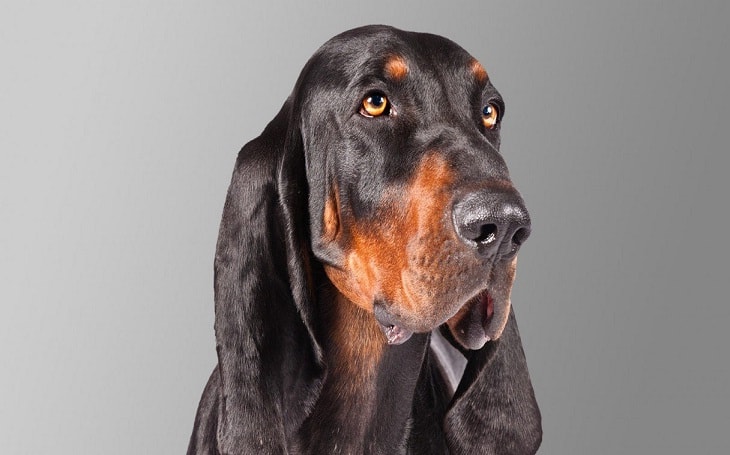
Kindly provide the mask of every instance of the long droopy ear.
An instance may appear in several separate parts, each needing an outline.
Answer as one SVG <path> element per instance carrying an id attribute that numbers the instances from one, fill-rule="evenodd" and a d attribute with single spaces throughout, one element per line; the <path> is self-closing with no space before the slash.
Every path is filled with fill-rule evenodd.
<path id="1" fill-rule="evenodd" d="M 291 102 L 288 101 L 259 137 L 245 145 L 238 156 L 224 208 L 215 258 L 215 329 L 221 387 L 218 414 L 217 447 L 222 454 L 260 453 L 286 454 L 286 442 L 307 416 L 318 396 L 324 376 L 321 348 L 314 339 L 311 281 L 308 268 L 309 247 L 303 240 L 307 235 L 296 226 L 307 226 L 307 195 L 302 147 L 297 129 L 291 126 Z M 306 219 L 294 222 L 299 216 Z"/>
<path id="2" fill-rule="evenodd" d="M 509 320 L 499 340 L 489 342 L 479 350 L 466 352 L 468 363 L 444 422 L 447 441 L 452 454 L 531 455 L 536 453 L 542 438 L 541 418 L 529 375 L 514 312 L 510 310 Z"/>

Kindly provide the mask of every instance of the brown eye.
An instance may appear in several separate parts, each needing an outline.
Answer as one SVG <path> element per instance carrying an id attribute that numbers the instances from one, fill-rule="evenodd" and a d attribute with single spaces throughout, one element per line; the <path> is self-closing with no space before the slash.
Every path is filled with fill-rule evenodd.
<path id="1" fill-rule="evenodd" d="M 482 115 L 482 119 L 484 126 L 488 129 L 493 129 L 497 125 L 499 114 L 498 108 L 493 104 L 489 104 L 483 108 Z"/>
<path id="2" fill-rule="evenodd" d="M 363 115 L 367 117 L 376 117 L 390 112 L 389 103 L 386 95 L 375 93 L 367 96 L 363 99 L 360 112 Z"/>

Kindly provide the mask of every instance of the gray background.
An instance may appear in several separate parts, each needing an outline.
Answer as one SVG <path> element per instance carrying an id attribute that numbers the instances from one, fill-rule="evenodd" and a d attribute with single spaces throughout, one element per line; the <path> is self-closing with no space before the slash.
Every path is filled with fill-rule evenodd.
<path id="1" fill-rule="evenodd" d="M 535 388 L 543 413 L 545 436 L 541 454 L 719 454 L 730 448 L 730 380 L 728 280 L 728 138 L 730 11 L 727 0 L 697 2 L 561 1 L 557 2 L 355 2 L 252 5 L 241 2 L 3 2 L 0 21 L 0 450 L 4 454 L 177 454 L 185 451 L 199 395 L 215 361 L 213 330 L 212 263 L 221 210 L 237 149 L 259 133 L 280 107 L 307 58 L 330 36 L 357 25 L 376 22 L 449 36 L 481 60 L 508 103 L 502 150 L 534 218 L 533 235 L 522 251 L 514 300 Z"/>

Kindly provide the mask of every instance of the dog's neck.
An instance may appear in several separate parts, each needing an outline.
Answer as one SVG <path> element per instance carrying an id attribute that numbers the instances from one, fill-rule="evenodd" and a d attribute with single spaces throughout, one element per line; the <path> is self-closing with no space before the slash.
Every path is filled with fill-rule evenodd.
<path id="1" fill-rule="evenodd" d="M 402 345 L 390 346 L 372 313 L 361 309 L 337 292 L 329 290 L 322 297 L 321 313 L 322 326 L 320 332 L 327 368 L 327 376 L 322 392 L 300 434 L 310 449 L 318 449 L 316 453 L 378 453 L 380 449 L 399 446 L 406 440 L 414 393 L 429 342 L 429 335 L 417 334 Z"/>

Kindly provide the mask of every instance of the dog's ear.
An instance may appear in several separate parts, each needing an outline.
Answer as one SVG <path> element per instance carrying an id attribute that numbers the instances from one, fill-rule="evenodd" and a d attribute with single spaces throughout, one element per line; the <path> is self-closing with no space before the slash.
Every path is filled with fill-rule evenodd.
<path id="1" fill-rule="evenodd" d="M 467 357 L 467 365 L 445 419 L 446 436 L 451 453 L 458 454 L 474 453 L 498 455 L 530 455 L 536 453 L 542 439 L 541 416 L 534 394 L 513 310 L 512 309 L 501 337 L 486 344 L 479 350 L 464 352 Z"/>
<path id="2" fill-rule="evenodd" d="M 291 102 L 288 101 L 259 137 L 245 145 L 238 156 L 224 208 L 215 257 L 215 327 L 221 388 L 217 437 L 220 453 L 286 453 L 285 445 L 293 430 L 300 426 L 318 397 L 324 374 L 321 349 L 314 337 L 311 277 L 308 261 L 311 252 L 300 226 L 306 226 L 307 183 L 304 179 L 304 160 L 297 128 L 291 125 Z"/>

